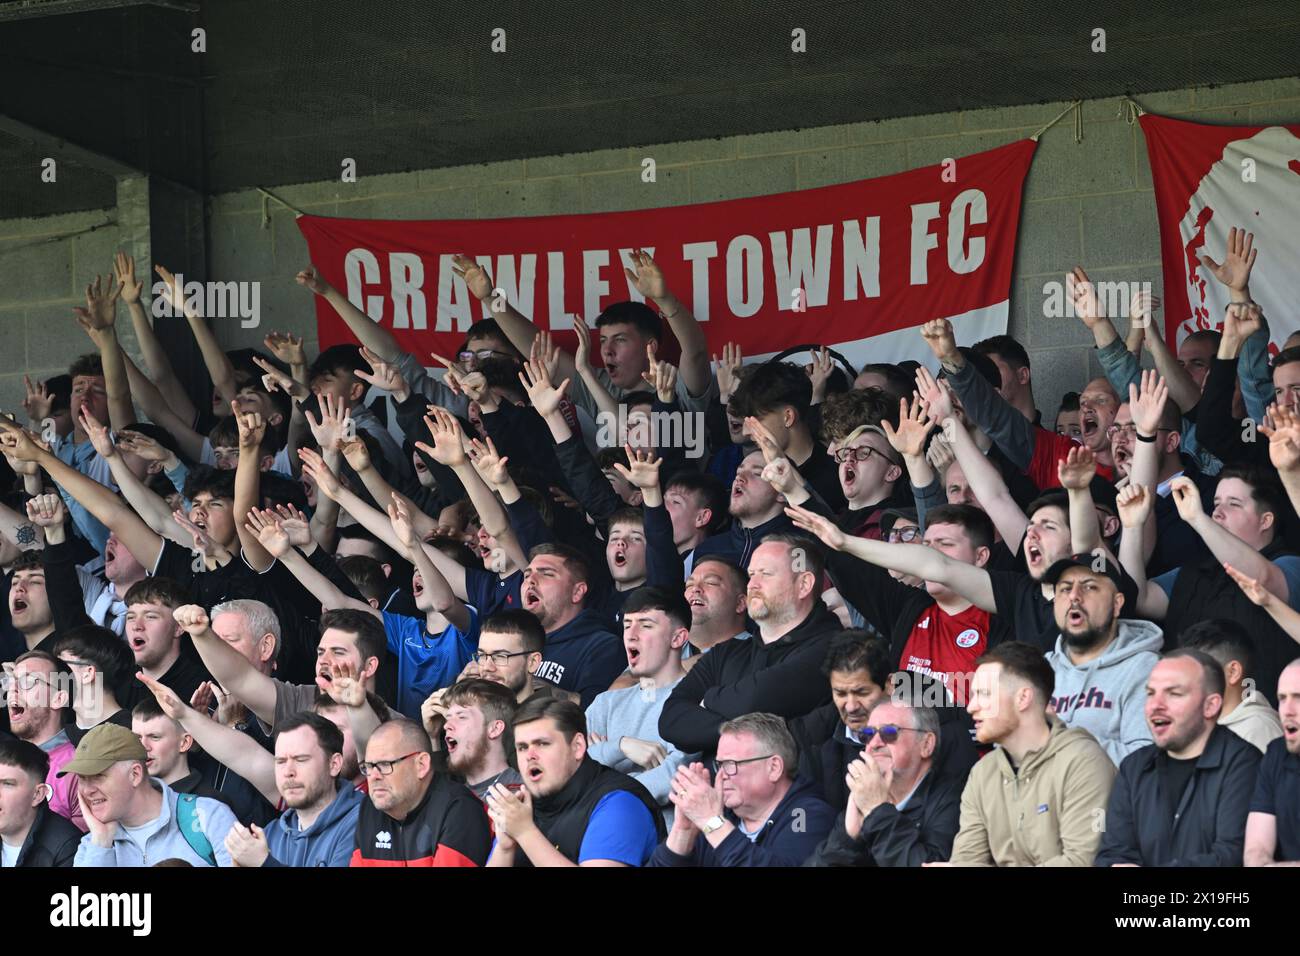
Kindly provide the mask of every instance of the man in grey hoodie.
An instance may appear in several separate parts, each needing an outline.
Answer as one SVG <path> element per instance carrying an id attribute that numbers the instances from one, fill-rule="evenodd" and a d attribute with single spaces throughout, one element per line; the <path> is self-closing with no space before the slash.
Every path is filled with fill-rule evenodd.
<path id="1" fill-rule="evenodd" d="M 301 712 L 279 722 L 274 737 L 276 787 L 287 810 L 267 826 L 265 831 L 255 825 L 246 828 L 236 822 L 224 840 L 235 866 L 347 867 L 351 858 L 360 807 L 364 798 L 351 781 L 342 775 L 344 738 L 337 725 L 316 713 Z"/>
<path id="2" fill-rule="evenodd" d="M 1049 568 L 1043 580 L 1054 588 L 1054 614 L 1060 633 L 1054 649 L 1046 656 L 1056 676 L 1052 702 L 1056 715 L 1068 726 L 1087 730 L 1096 738 L 1116 766 L 1129 754 L 1152 742 L 1144 713 L 1147 677 L 1157 661 L 1163 638 L 1161 630 L 1151 622 L 1120 618 L 1120 609 L 1134 600 L 1133 585 L 1101 554 L 1084 553 L 1061 559 Z"/>

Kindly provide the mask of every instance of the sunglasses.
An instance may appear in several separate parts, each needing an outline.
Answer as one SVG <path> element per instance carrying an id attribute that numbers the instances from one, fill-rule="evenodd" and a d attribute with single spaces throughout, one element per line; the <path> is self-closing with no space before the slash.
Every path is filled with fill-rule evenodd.
<path id="1" fill-rule="evenodd" d="M 894 743 L 898 740 L 900 733 L 905 731 L 920 732 L 916 729 L 891 724 L 887 724 L 877 728 L 868 726 L 856 732 L 857 737 L 864 745 L 869 743 L 878 734 L 883 743 L 888 744 Z"/>

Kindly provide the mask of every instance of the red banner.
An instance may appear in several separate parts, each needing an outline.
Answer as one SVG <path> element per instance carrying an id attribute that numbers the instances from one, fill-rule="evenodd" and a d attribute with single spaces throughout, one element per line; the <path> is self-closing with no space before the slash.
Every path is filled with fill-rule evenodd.
<path id="1" fill-rule="evenodd" d="M 391 329 L 405 348 L 428 362 L 429 351 L 453 354 L 471 323 L 489 314 L 451 269 L 452 254 L 475 256 L 514 306 L 543 329 L 570 330 L 576 313 L 590 323 L 612 302 L 641 298 L 623 275 L 630 251 L 641 247 L 652 254 L 676 295 L 694 310 L 715 353 L 728 341 L 739 342 L 747 358 L 770 354 L 794 344 L 815 342 L 840 347 L 855 364 L 923 356 L 926 350 L 913 329 L 932 317 L 952 318 L 962 343 L 1005 331 L 1022 189 L 1036 144 L 1026 139 L 1000 148 L 887 177 L 764 197 L 630 212 L 464 221 L 359 220 L 303 216 L 297 219 L 319 272 L 371 318 Z M 324 300 L 317 300 L 320 346 L 352 341 L 346 327 Z M 653 201 L 654 184 L 645 184 L 647 200 Z"/>
<path id="2" fill-rule="evenodd" d="M 1235 226 L 1253 233 L 1257 259 L 1250 278 L 1251 299 L 1260 304 L 1269 320 L 1274 351 L 1298 326 L 1294 304 L 1300 300 L 1300 273 L 1294 268 L 1296 224 L 1300 219 L 1300 126 L 1211 126 L 1147 114 L 1140 119 L 1147 144 L 1154 185 L 1162 251 L 1166 339 L 1175 346 L 1192 331 L 1220 328 L 1230 295 L 1199 260 L 1203 255 L 1222 263 L 1230 229 Z"/>

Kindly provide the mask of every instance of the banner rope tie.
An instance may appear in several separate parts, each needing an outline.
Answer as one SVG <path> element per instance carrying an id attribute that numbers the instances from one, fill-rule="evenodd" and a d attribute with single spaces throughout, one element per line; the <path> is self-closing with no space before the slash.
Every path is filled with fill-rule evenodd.
<path id="1" fill-rule="evenodd" d="M 268 190 L 260 186 L 256 189 L 262 196 L 262 221 L 261 226 L 264 230 L 270 226 L 269 201 L 273 201 L 293 212 L 298 217 L 306 215 L 304 211 L 289 203 Z"/>
<path id="2" fill-rule="evenodd" d="M 1075 100 L 1069 106 L 1030 137 L 1033 141 L 1037 142 L 1042 134 L 1054 126 L 1073 110 L 1075 114 L 1074 121 L 1074 140 L 1077 144 L 1082 142 L 1082 100 Z"/>
<path id="3" fill-rule="evenodd" d="M 1131 126 L 1136 124 L 1138 118 L 1146 114 L 1146 112 L 1136 101 L 1131 98 L 1126 96 L 1121 99 L 1117 117 L 1123 119 Z"/>

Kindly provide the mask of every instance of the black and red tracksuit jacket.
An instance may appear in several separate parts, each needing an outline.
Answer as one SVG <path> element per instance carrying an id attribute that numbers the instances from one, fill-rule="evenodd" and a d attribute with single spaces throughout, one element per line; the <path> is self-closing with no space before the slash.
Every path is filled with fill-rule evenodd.
<path id="1" fill-rule="evenodd" d="M 468 788 L 444 775 L 435 772 L 433 780 L 420 804 L 404 820 L 399 821 L 378 810 L 369 799 L 362 803 L 356 833 L 356 847 L 350 861 L 351 867 L 471 867 L 485 865 L 491 848 L 490 826 L 483 805 Z"/>

